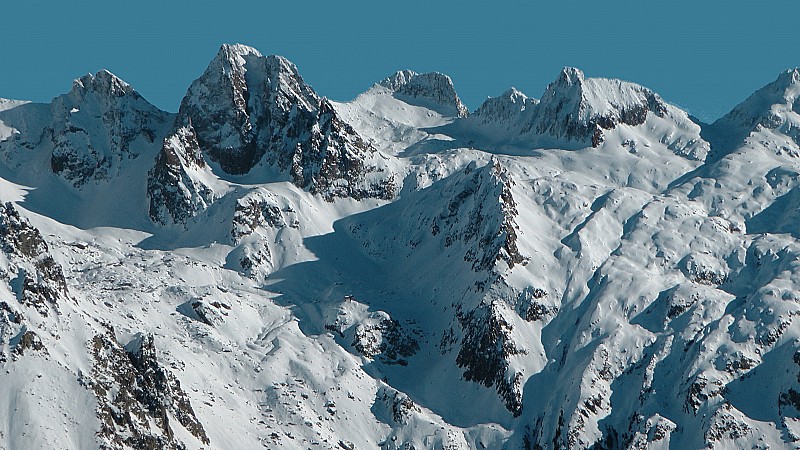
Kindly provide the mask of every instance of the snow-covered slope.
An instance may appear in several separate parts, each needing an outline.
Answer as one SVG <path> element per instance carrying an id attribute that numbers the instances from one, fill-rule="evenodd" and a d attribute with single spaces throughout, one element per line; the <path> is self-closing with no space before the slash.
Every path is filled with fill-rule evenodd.
<path id="1" fill-rule="evenodd" d="M 700 125 L 649 89 L 619 80 L 587 78 L 577 69 L 565 69 L 537 101 L 512 88 L 468 114 L 447 75 L 400 71 L 349 102 L 337 103 L 318 96 L 287 60 L 240 45 L 226 45 L 190 87 L 176 116 L 157 110 L 125 83 L 104 70 L 77 80 L 72 90 L 47 105 L 0 99 L 0 403 L 0 448 L 534 449 L 797 448 L 800 444 L 800 159 L 800 74 L 788 70 L 713 125 Z"/>

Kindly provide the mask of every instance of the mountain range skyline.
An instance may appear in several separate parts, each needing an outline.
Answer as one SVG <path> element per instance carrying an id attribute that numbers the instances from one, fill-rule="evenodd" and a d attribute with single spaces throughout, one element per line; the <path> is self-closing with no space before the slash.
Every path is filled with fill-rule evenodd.
<path id="1" fill-rule="evenodd" d="M 533 3 L 505 0 L 492 6 L 470 1 L 455 9 L 415 0 L 399 8 L 372 5 L 369 9 L 359 1 L 349 0 L 335 4 L 315 3 L 308 8 L 294 3 L 267 5 L 235 0 L 223 8 L 211 1 L 143 2 L 132 5 L 100 5 L 87 0 L 65 3 L 49 0 L 34 3 L 22 2 L 9 5 L 5 15 L 15 18 L 0 31 L 0 38 L 5 44 L 5 69 L 0 75 L 0 97 L 46 102 L 69 88 L 69 80 L 106 68 L 135 86 L 142 95 L 164 111 L 177 112 L 183 88 L 200 74 L 220 42 L 241 42 L 288 58 L 304 68 L 305 79 L 320 93 L 336 101 L 348 101 L 397 70 L 409 69 L 421 73 L 437 71 L 451 76 L 466 106 L 473 111 L 489 96 L 496 96 L 513 86 L 536 98 L 562 66 L 578 67 L 590 76 L 631 80 L 657 91 L 668 101 L 709 123 L 723 115 L 777 72 L 798 65 L 797 56 L 780 43 L 781 27 L 768 11 L 777 10 L 787 17 L 799 12 L 797 3 L 781 0 L 770 3 L 771 8 L 753 8 L 745 2 L 672 2 L 668 5 L 636 5 L 620 0 L 598 4 L 582 0 L 568 4 L 551 1 Z"/>

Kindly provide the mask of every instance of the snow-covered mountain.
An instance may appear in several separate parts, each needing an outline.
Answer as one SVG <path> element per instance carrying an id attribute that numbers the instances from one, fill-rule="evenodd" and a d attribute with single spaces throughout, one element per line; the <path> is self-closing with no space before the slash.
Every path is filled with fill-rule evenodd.
<path id="1" fill-rule="evenodd" d="M 303 80 L 293 63 L 280 56 L 262 56 L 256 49 L 238 44 L 223 46 L 200 78 L 193 82 L 183 100 L 175 122 L 175 131 L 166 140 L 159 159 L 150 176 L 149 185 L 151 218 L 160 223 L 181 223 L 206 207 L 218 196 L 211 185 L 203 181 L 197 169 L 211 177 L 214 171 L 201 162 L 205 157 L 218 168 L 216 176 L 229 180 L 248 173 L 247 182 L 265 182 L 289 179 L 297 186 L 331 199 L 339 197 L 391 199 L 395 193 L 391 161 L 362 139 L 351 125 L 341 119 L 329 100 L 320 97 Z M 172 178 L 181 178 L 183 189 L 168 196 Z M 174 176 L 165 178 L 165 172 L 173 172 Z M 199 151 L 204 157 L 191 156 Z"/>
<path id="2" fill-rule="evenodd" d="M 397 71 L 348 103 L 320 98 L 288 60 L 241 45 L 224 45 L 203 74 L 189 87 L 177 115 L 160 111 L 107 70 L 76 80 L 72 90 L 47 104 L 0 99 L 0 399 L 0 448 L 56 448 L 601 449 L 800 448 L 800 133 L 800 71 L 788 70 L 712 125 L 700 124 L 649 89 L 629 82 L 587 77 L 577 69 L 565 68 L 537 100 L 512 88 L 469 113 L 446 74 Z"/>

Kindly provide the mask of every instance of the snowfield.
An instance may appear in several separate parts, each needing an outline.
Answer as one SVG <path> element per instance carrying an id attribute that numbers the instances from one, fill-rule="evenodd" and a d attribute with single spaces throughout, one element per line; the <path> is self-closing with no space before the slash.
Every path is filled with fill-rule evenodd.
<path id="1" fill-rule="evenodd" d="M 273 449 L 681 449 L 800 448 L 800 70 L 788 70 L 713 124 L 699 123 L 646 87 L 618 80 L 586 78 L 578 69 L 565 68 L 538 100 L 512 88 L 469 113 L 446 74 L 399 71 L 349 102 L 333 102 L 315 93 L 290 61 L 239 44 L 225 46 L 188 90 L 177 115 L 160 111 L 107 70 L 76 80 L 71 91 L 45 104 L 0 99 L 0 449 L 268 448 Z"/>

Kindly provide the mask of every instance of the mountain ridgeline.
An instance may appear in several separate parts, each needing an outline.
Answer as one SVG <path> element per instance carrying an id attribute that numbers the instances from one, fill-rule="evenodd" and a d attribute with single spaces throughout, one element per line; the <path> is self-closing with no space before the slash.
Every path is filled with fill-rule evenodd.
<path id="1" fill-rule="evenodd" d="M 799 448 L 800 440 L 800 69 L 787 70 L 713 124 L 702 124 L 649 89 L 627 81 L 587 77 L 577 68 L 564 68 L 538 99 L 511 88 L 469 112 L 448 75 L 399 70 L 347 103 L 320 97 L 289 60 L 238 44 L 222 46 L 204 72 L 189 86 L 176 114 L 161 111 L 107 70 L 79 78 L 69 92 L 46 104 L 0 99 L 0 397 L 0 448 L 220 448 L 325 449 L 678 449 Z"/>

